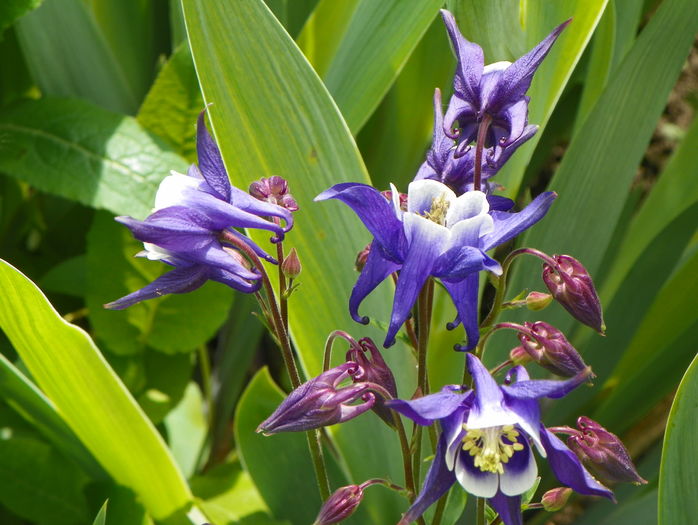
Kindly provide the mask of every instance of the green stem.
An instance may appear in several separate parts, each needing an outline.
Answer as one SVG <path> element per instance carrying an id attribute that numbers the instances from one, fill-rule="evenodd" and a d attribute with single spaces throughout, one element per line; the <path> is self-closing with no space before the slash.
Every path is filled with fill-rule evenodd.
<path id="1" fill-rule="evenodd" d="M 392 411 L 394 423 L 399 437 L 401 450 L 402 453 L 405 484 L 410 494 L 409 499 L 410 503 L 412 503 L 417 494 L 411 460 L 411 452 L 405 429 L 400 416 L 396 411 Z"/>
<path id="2" fill-rule="evenodd" d="M 212 431 L 215 411 L 212 389 L 211 368 L 210 357 L 206 345 L 202 344 L 197 348 L 197 352 L 199 363 L 199 368 L 201 376 L 202 386 L 203 393 L 207 409 L 207 420 L 209 431 Z"/>
<path id="3" fill-rule="evenodd" d="M 431 525 L 440 525 L 445 509 L 448 497 L 449 491 L 447 491 L 438 501 L 435 510 Z"/>
<path id="4" fill-rule="evenodd" d="M 321 445 L 321 437 L 319 429 L 306 431 L 307 440 L 312 459 L 321 499 L 323 501 L 327 500 L 331 493 L 329 481 Z"/>
<path id="5" fill-rule="evenodd" d="M 476 525 L 486 525 L 485 502 L 485 498 L 478 498 L 477 500 L 476 521 Z"/>
<path id="6" fill-rule="evenodd" d="M 279 287 L 280 314 L 284 328 L 288 332 L 289 325 L 288 322 L 288 300 L 286 292 L 287 288 L 286 277 L 282 269 L 282 265 L 285 257 L 282 242 L 278 242 L 276 246 L 277 248 L 278 271 Z"/>

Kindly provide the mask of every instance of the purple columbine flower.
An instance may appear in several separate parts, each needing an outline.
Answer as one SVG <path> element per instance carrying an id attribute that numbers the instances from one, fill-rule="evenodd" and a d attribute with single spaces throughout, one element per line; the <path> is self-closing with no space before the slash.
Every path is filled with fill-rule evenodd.
<path id="1" fill-rule="evenodd" d="M 143 221 L 128 217 L 116 217 L 117 221 L 127 226 L 136 238 L 144 243 L 145 250 L 136 255 L 163 262 L 175 268 L 142 289 L 106 305 L 110 309 L 122 309 L 141 301 L 173 293 L 186 293 L 200 287 L 208 280 L 214 280 L 246 293 L 256 292 L 261 285 L 259 273 L 253 270 L 241 254 L 233 248 L 226 238 L 246 245 L 259 256 L 271 262 L 277 262 L 249 238 L 237 232 L 233 228 L 256 228 L 268 230 L 274 234 L 273 241 L 279 241 L 294 223 L 290 211 L 276 205 L 260 201 L 230 184 L 219 150 L 206 128 L 202 111 L 197 124 L 197 149 L 199 166 L 192 165 L 186 175 L 175 172 L 163 179 L 156 194 L 154 212 Z M 266 217 L 276 217 L 285 221 L 285 227 L 277 224 Z"/>
<path id="2" fill-rule="evenodd" d="M 474 347 L 479 339 L 477 312 L 478 292 L 478 271 L 485 270 L 500 274 L 501 268 L 498 262 L 490 258 L 485 252 L 513 238 L 534 224 L 544 216 L 556 196 L 553 192 L 542 193 L 521 212 L 513 213 L 492 208 L 484 192 L 470 191 L 458 196 L 448 187 L 437 181 L 427 179 L 411 182 L 408 189 L 407 210 L 400 208 L 397 189 L 392 188 L 393 205 L 375 188 L 360 183 L 344 183 L 336 185 L 317 196 L 316 201 L 337 199 L 349 206 L 358 216 L 374 237 L 366 262 L 350 296 L 349 309 L 352 319 L 366 325 L 370 319 L 359 315 L 358 309 L 364 298 L 392 273 L 400 271 L 396 288 L 391 318 L 384 345 L 388 347 L 394 343 L 396 334 L 407 318 L 423 285 L 431 275 L 440 279 L 454 301 L 459 316 L 450 328 L 462 322 L 468 339 L 466 350 Z"/>
<path id="3" fill-rule="evenodd" d="M 441 424 L 442 431 L 432 465 L 427 474 L 422 490 L 399 524 L 405 525 L 416 519 L 456 482 L 473 495 L 488 499 L 490 504 L 500 515 L 505 525 L 521 525 L 521 495 L 533 485 L 537 476 L 537 467 L 532 451 L 532 445 L 546 458 L 559 481 L 582 494 L 603 496 L 613 499 L 612 492 L 593 478 L 585 469 L 575 454 L 541 423 L 538 402 L 539 398 L 560 398 L 587 380 L 589 371 L 585 371 L 570 379 L 562 381 L 531 380 L 523 367 L 514 367 L 507 376 L 508 384 L 499 386 L 476 356 L 467 353 L 468 367 L 474 382 L 474 390 L 464 390 L 458 385 L 447 386 L 441 392 L 410 401 L 402 400 L 389 401 L 387 405 L 421 425 L 430 425 L 438 420 Z"/>
<path id="4" fill-rule="evenodd" d="M 294 389 L 272 414 L 272 415 L 259 425 L 256 431 L 268 435 L 280 432 L 310 430 L 343 422 L 354 418 L 372 408 L 375 402 L 375 396 L 369 383 L 362 382 L 341 386 L 347 379 L 360 372 L 357 364 L 353 362 L 347 362 L 328 370 Z M 359 400 L 363 402 L 357 405 L 350 404 Z"/>
<path id="5" fill-rule="evenodd" d="M 439 181 L 448 186 L 458 195 L 473 189 L 475 161 L 475 148 L 470 148 L 459 152 L 456 148 L 454 139 L 445 134 L 444 127 L 444 119 L 441 101 L 441 91 L 437 88 L 434 95 L 434 124 L 432 144 L 425 161 L 420 167 L 414 180 L 430 179 Z M 511 156 L 517 148 L 529 139 L 536 133 L 538 126 L 532 125 L 527 125 L 519 136 L 509 144 L 506 148 L 494 147 L 487 148 L 481 158 L 481 180 L 485 181 L 495 175 Z M 484 191 L 489 194 L 489 184 L 484 184 Z M 505 198 L 488 195 L 488 200 Z"/>
<path id="6" fill-rule="evenodd" d="M 461 34 L 451 13 L 443 9 L 441 13 L 444 21 L 458 61 L 454 82 L 454 93 L 444 118 L 445 132 L 460 142 L 460 148 L 465 147 L 476 139 L 480 126 L 485 125 L 484 147 L 505 148 L 521 137 L 527 127 L 528 109 L 529 99 L 525 94 L 529 88 L 535 72 L 562 31 L 570 21 L 565 22 L 554 29 L 548 36 L 529 52 L 514 62 L 498 62 L 484 66 L 484 55 L 480 46 L 470 42 Z M 455 133 L 451 131 L 457 120 L 460 131 Z"/>

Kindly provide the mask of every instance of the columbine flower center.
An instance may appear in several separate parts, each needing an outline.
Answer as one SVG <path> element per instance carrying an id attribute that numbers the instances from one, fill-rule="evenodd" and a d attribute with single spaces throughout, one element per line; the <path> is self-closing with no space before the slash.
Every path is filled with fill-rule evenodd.
<path id="1" fill-rule="evenodd" d="M 520 433 L 511 425 L 492 427 L 481 429 L 467 429 L 466 425 L 462 426 L 468 432 L 463 439 L 462 448 L 474 457 L 474 465 L 484 472 L 503 474 L 503 464 L 506 464 L 516 451 L 523 450 L 524 446 L 516 440 Z"/>
<path id="2" fill-rule="evenodd" d="M 446 217 L 449 207 L 449 203 L 444 194 L 438 197 L 435 197 L 432 201 L 431 207 L 428 211 L 424 213 L 424 217 L 431 221 L 441 225 L 445 225 Z"/>

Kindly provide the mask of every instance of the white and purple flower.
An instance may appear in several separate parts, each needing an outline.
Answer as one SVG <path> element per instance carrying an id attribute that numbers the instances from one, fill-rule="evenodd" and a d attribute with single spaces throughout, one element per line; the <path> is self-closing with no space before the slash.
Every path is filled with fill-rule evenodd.
<path id="1" fill-rule="evenodd" d="M 523 367 L 514 367 L 508 376 L 508 384 L 499 386 L 476 356 L 467 353 L 469 371 L 474 381 L 474 390 L 464 390 L 458 385 L 447 386 L 441 392 L 413 400 L 391 400 L 386 405 L 421 425 L 430 425 L 438 420 L 441 424 L 442 431 L 433 462 L 420 493 L 399 524 L 407 524 L 416 519 L 457 481 L 468 493 L 488 500 L 506 525 L 521 525 L 521 495 L 534 485 L 538 472 L 532 449 L 536 448 L 541 456 L 547 459 L 558 480 L 581 494 L 602 496 L 613 499 L 613 493 L 591 476 L 574 453 L 541 423 L 538 402 L 539 398 L 560 398 L 588 379 L 590 368 L 565 381 L 531 380 Z"/>
<path id="2" fill-rule="evenodd" d="M 349 206 L 359 217 L 374 237 L 368 257 L 349 299 L 349 311 L 355 321 L 366 325 L 370 319 L 359 315 L 358 309 L 364 298 L 392 273 L 399 271 L 391 318 L 384 345 L 389 346 L 394 343 L 397 332 L 407 318 L 424 284 L 430 276 L 439 278 L 453 299 L 458 313 L 456 320 L 450 327 L 463 323 L 468 338 L 466 350 L 474 347 L 479 339 L 477 312 L 478 290 L 478 272 L 485 269 L 499 275 L 501 268 L 499 263 L 488 256 L 487 251 L 513 238 L 540 220 L 545 214 L 557 195 L 549 191 L 540 195 L 520 213 L 509 213 L 512 202 L 505 198 L 504 209 L 499 208 L 502 200 L 493 201 L 494 207 L 482 191 L 470 191 L 458 196 L 447 186 L 437 181 L 427 179 L 411 182 L 408 188 L 407 211 L 401 209 L 398 191 L 393 187 L 391 204 L 375 187 L 357 183 L 337 184 L 316 197 L 316 201 L 337 199 Z"/>

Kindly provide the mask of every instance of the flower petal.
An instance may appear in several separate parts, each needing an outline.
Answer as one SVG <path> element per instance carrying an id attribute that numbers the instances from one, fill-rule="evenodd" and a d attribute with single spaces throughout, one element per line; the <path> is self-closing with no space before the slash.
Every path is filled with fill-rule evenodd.
<path id="1" fill-rule="evenodd" d="M 408 193 L 407 210 L 413 214 L 421 215 L 430 211 L 435 200 L 441 199 L 445 199 L 449 206 L 453 204 L 457 198 L 454 192 L 447 186 L 440 182 L 433 180 L 426 179 L 411 182 L 408 187 Z"/>
<path id="2" fill-rule="evenodd" d="M 475 355 L 468 353 L 466 356 L 468 369 L 474 381 L 475 400 L 467 421 L 467 426 L 474 429 L 515 424 L 519 422 L 515 414 L 508 410 L 504 404 L 504 396 L 501 389 L 487 369 Z"/>
<path id="3" fill-rule="evenodd" d="M 443 127 L 445 134 L 453 139 L 457 139 L 461 145 L 467 146 L 474 140 L 477 133 L 478 125 L 478 107 L 473 105 L 454 94 L 451 98 L 444 116 Z M 452 131 L 457 120 L 460 128 L 457 132 Z"/>
<path id="4" fill-rule="evenodd" d="M 504 466 L 504 473 L 500 475 L 499 483 L 499 488 L 502 493 L 508 496 L 514 496 L 522 494 L 532 487 L 537 477 L 538 471 L 535 459 L 525 437 L 522 437 L 519 442 L 524 446 L 523 450 L 516 451 Z"/>
<path id="5" fill-rule="evenodd" d="M 498 474 L 482 470 L 474 465 L 474 457 L 461 448 L 457 455 L 454 469 L 457 480 L 467 492 L 478 497 L 491 498 L 497 493 L 499 484 L 499 476 Z"/>
<path id="6" fill-rule="evenodd" d="M 454 17 L 449 11 L 442 9 L 441 14 L 447 29 L 458 62 L 456 74 L 454 81 L 454 89 L 459 96 L 473 106 L 479 106 L 480 101 L 479 86 L 484 66 L 484 56 L 482 48 L 476 44 L 470 42 L 464 38 L 458 28 Z"/>
<path id="7" fill-rule="evenodd" d="M 589 367 L 573 377 L 566 380 L 522 380 L 507 386 L 506 384 L 501 388 L 508 394 L 519 399 L 527 399 L 532 400 L 544 397 L 555 399 L 561 398 L 583 383 L 589 380 L 591 371 Z"/>
<path id="8" fill-rule="evenodd" d="M 380 192 L 371 186 L 357 183 L 341 183 L 334 186 L 315 197 L 314 201 L 321 201 L 331 199 L 337 199 L 347 205 L 354 211 L 386 253 L 391 258 L 396 262 L 400 260 L 405 248 L 405 239 L 402 222 L 396 216 L 392 206 Z"/>
<path id="9" fill-rule="evenodd" d="M 542 425 L 540 431 L 543 444 L 547 452 L 548 460 L 549 465 L 560 482 L 570 487 L 580 494 L 602 496 L 610 499 L 615 502 L 615 497 L 611 491 L 592 477 L 585 469 L 576 455 L 556 436 Z"/>
<path id="10" fill-rule="evenodd" d="M 555 192 L 546 192 L 537 196 L 528 206 L 518 213 L 511 213 L 494 211 L 490 213 L 494 220 L 494 231 L 482 238 L 482 247 L 483 251 L 487 251 L 513 238 L 530 227 L 544 217 L 552 203 L 557 196 Z"/>
<path id="11" fill-rule="evenodd" d="M 521 496 L 507 496 L 500 491 L 494 497 L 490 498 L 489 503 L 492 507 L 499 515 L 504 525 L 523 525 L 521 507 Z"/>
<path id="12" fill-rule="evenodd" d="M 207 130 L 205 122 L 205 115 L 206 111 L 204 109 L 199 115 L 197 122 L 197 139 L 196 143 L 199 168 L 202 175 L 211 188 L 213 188 L 220 198 L 226 202 L 230 202 L 231 186 L 230 181 L 222 159 L 219 148 Z"/>
<path id="13" fill-rule="evenodd" d="M 497 275 L 501 274 L 501 267 L 499 263 L 477 248 L 470 246 L 454 246 L 439 256 L 432 272 L 433 276 L 454 282 L 463 280 L 469 275 L 484 270 L 491 271 Z"/>
<path id="14" fill-rule="evenodd" d="M 154 281 L 143 288 L 126 296 L 104 305 L 106 309 L 120 310 L 142 301 L 169 294 L 176 293 L 186 293 L 195 290 L 204 284 L 207 279 L 206 273 L 207 269 L 202 265 L 192 265 L 190 266 L 177 268 L 166 273 L 159 277 Z"/>
<path id="15" fill-rule="evenodd" d="M 475 348 L 479 340 L 478 301 L 479 277 L 477 273 L 472 273 L 463 279 L 453 282 L 446 279 L 441 280 L 452 299 L 458 313 L 456 320 L 447 327 L 452 329 L 462 322 L 467 336 L 467 344 L 464 348 L 460 346 L 455 349 L 462 351 L 467 351 Z"/>
<path id="16" fill-rule="evenodd" d="M 259 290 L 262 285 L 261 276 L 257 275 L 256 279 L 244 278 L 236 274 L 220 268 L 209 268 L 207 272 L 207 278 L 214 281 L 224 284 L 238 291 L 245 293 L 253 293 Z"/>
<path id="17" fill-rule="evenodd" d="M 421 491 L 413 503 L 408 510 L 403 516 L 398 525 L 407 525 L 418 519 L 427 509 L 451 488 L 455 481 L 454 473 L 448 469 L 444 460 L 444 440 L 442 435 L 439 441 L 435 453 L 434 458 L 424 481 Z"/>
<path id="18" fill-rule="evenodd" d="M 349 311 L 352 318 L 357 322 L 363 324 L 368 324 L 369 318 L 365 316 L 360 316 L 358 312 L 359 307 L 364 298 L 374 290 L 385 279 L 401 267 L 385 257 L 378 243 L 375 240 L 371 245 L 367 259 L 357 281 L 352 290 L 349 302 Z"/>
<path id="19" fill-rule="evenodd" d="M 446 225 L 450 228 L 462 221 L 480 216 L 487 216 L 489 209 L 489 204 L 485 193 L 478 191 L 470 191 L 458 196 L 448 209 L 446 220 Z"/>
<path id="20" fill-rule="evenodd" d="M 411 419 L 420 425 L 426 426 L 431 425 L 434 421 L 448 417 L 455 411 L 460 408 L 467 397 L 469 393 L 458 393 L 462 388 L 458 385 L 447 385 L 440 392 L 411 400 L 405 400 L 397 399 L 386 401 L 386 406 Z"/>

